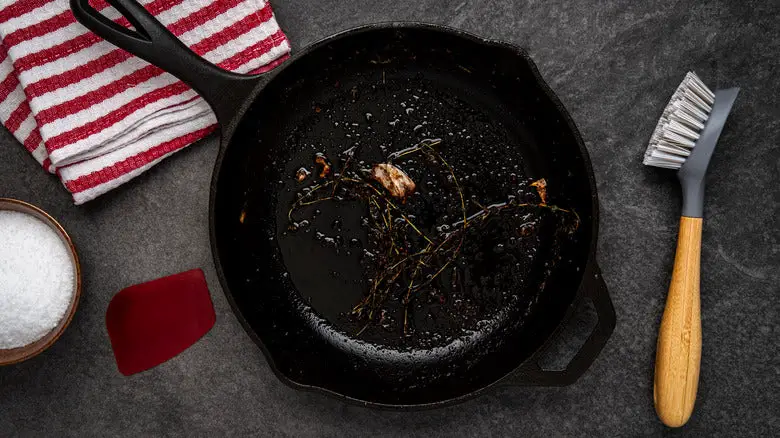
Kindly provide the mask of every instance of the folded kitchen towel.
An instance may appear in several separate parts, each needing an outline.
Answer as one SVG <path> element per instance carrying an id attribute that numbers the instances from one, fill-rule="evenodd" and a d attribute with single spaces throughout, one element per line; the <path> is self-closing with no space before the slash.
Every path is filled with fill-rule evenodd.
<path id="1" fill-rule="evenodd" d="M 57 174 L 77 204 L 82 204 L 134 178 L 166 157 L 212 132 L 216 126 L 216 119 L 208 106 L 195 92 L 172 76 L 103 40 L 78 23 L 71 12 L 68 0 L 0 0 L 0 120 L 46 170 Z M 140 0 L 145 7 L 195 52 L 224 69 L 242 73 L 260 73 L 271 69 L 287 58 L 290 48 L 274 17 L 270 4 L 265 0 Z M 119 24 L 129 26 L 128 21 L 103 0 L 90 0 L 94 7 Z"/>

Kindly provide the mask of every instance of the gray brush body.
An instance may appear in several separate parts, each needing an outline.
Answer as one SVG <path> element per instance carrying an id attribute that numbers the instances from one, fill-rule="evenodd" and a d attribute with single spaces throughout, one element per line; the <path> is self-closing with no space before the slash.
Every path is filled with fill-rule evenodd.
<path id="1" fill-rule="evenodd" d="M 739 87 L 716 91 L 713 108 L 696 144 L 677 174 L 683 190 L 683 201 L 682 216 L 699 218 L 703 216 L 703 208 L 705 185 L 705 174 L 719 137 L 739 91 Z"/>

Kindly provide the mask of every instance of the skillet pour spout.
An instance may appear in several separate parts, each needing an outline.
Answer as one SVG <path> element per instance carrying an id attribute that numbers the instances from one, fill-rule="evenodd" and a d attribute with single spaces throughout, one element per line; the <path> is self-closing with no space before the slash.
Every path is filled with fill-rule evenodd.
<path id="1" fill-rule="evenodd" d="M 120 28 L 91 8 L 86 0 L 71 0 L 76 19 L 102 37 L 172 73 L 196 89 L 213 108 L 222 126 L 222 141 L 212 181 L 210 211 L 211 243 L 220 283 L 236 315 L 282 381 L 298 389 L 313 390 L 363 405 L 399 409 L 436 407 L 463 401 L 497 385 L 563 385 L 573 383 L 596 359 L 615 327 L 615 311 L 596 262 L 598 199 L 589 156 L 573 121 L 524 51 L 506 43 L 485 40 L 455 29 L 419 23 L 391 23 L 366 26 L 336 34 L 295 53 L 282 67 L 262 76 L 242 76 L 222 71 L 193 54 L 134 0 L 109 0 L 139 31 Z M 369 210 L 361 203 L 323 204 L 309 231 L 291 232 L 289 216 L 298 192 L 312 182 L 298 182 L 298 170 L 309 165 L 310 178 L 319 178 L 313 160 L 317 153 L 329 158 L 336 172 L 344 171 L 345 150 L 351 150 L 358 167 L 387 161 L 391 154 L 427 139 L 440 139 L 439 151 L 456 174 L 466 199 L 480 199 L 488 203 L 504 201 L 535 180 L 545 178 L 547 203 L 576 212 L 578 227 L 565 239 L 560 239 L 560 219 L 554 214 L 538 214 L 532 234 L 519 235 L 521 226 L 494 220 L 480 237 L 463 244 L 463 296 L 420 294 L 409 318 L 414 337 L 403 331 L 403 305 L 387 300 L 388 329 L 377 325 L 359 333 L 349 312 L 369 288 L 361 256 L 368 237 L 359 225 Z M 537 361 L 573 313 L 587 300 L 593 303 L 599 320 L 585 343 L 564 370 L 544 370 Z M 416 191 L 402 208 L 419 209 L 416 219 L 427 224 L 426 234 L 444 222 L 452 192 L 438 192 L 430 170 L 419 156 L 393 162 L 415 182 Z M 316 234 L 335 233 L 355 247 L 325 245 Z M 507 248 L 510 237 L 519 244 Z"/>

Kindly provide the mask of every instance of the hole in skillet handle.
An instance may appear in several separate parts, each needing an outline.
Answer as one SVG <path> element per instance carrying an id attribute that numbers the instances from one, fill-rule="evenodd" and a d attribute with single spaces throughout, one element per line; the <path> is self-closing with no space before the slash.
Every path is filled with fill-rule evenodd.
<path id="1" fill-rule="evenodd" d="M 583 347 L 589 336 L 594 330 L 598 322 L 598 314 L 591 299 L 580 300 L 579 305 L 573 312 L 570 318 L 562 323 L 557 335 L 553 337 L 544 351 L 540 352 L 537 362 L 542 369 L 553 371 L 564 371 L 577 352 Z"/>
<path id="2" fill-rule="evenodd" d="M 510 386 L 565 386 L 574 383 L 594 362 L 610 337 L 616 324 L 616 314 L 600 271 L 595 263 L 591 263 L 583 278 L 577 300 L 573 305 L 575 311 L 554 334 L 552 339 L 517 369 L 504 378 L 499 384 Z M 577 315 L 589 299 L 597 317 L 595 324 L 587 339 L 566 366 L 559 367 L 560 359 L 552 357 L 571 344 L 565 337 L 569 334 L 566 326 L 589 320 L 587 315 Z M 551 362 L 557 369 L 545 369 L 540 363 L 549 366 Z"/>
<path id="3" fill-rule="evenodd" d="M 138 50 L 143 50 L 152 42 L 152 38 L 147 28 L 142 22 L 147 12 L 141 5 L 134 1 L 117 1 L 107 0 L 108 4 L 118 11 L 132 25 L 133 29 L 126 28 L 104 16 L 90 4 L 90 0 L 71 0 L 71 9 L 78 20 L 97 34 L 107 39 L 103 33 L 109 33 L 113 35 L 111 42 L 124 48 L 126 44 L 134 46 L 126 49 L 134 53 Z M 102 29 L 101 32 L 95 29 Z"/>

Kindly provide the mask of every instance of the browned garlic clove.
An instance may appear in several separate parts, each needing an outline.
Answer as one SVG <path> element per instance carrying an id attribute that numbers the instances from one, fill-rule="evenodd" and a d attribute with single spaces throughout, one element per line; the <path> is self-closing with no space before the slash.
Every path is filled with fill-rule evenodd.
<path id="1" fill-rule="evenodd" d="M 371 173 L 371 177 L 378 182 L 389 192 L 392 197 L 405 201 L 406 197 L 412 194 L 416 190 L 416 185 L 408 175 L 399 168 L 391 164 L 385 163 L 381 163 L 373 166 Z"/>

